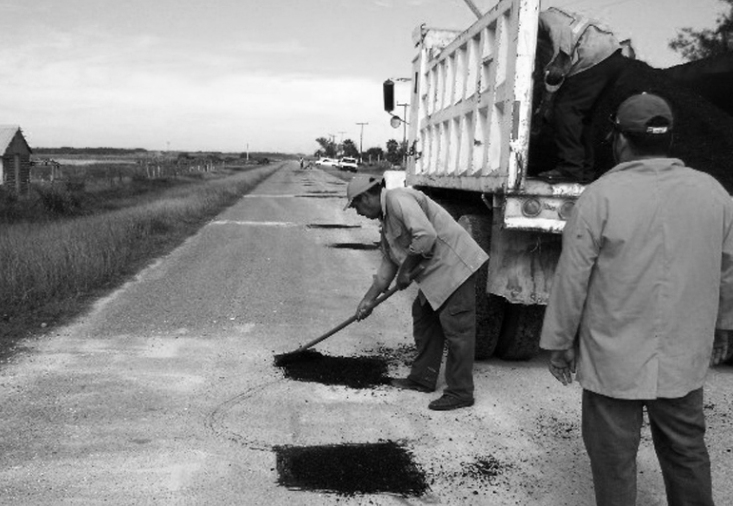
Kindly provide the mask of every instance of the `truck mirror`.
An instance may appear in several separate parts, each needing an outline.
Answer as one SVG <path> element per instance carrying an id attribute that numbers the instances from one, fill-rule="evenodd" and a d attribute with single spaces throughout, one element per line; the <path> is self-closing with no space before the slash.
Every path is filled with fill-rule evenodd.
<path id="1" fill-rule="evenodd" d="M 385 111 L 390 112 L 394 109 L 394 82 L 388 78 L 383 84 L 383 93 L 384 107 Z"/>

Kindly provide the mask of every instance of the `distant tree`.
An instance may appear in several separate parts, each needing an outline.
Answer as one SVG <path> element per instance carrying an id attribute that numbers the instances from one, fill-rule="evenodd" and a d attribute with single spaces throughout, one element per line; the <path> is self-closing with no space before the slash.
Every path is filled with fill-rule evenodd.
<path id="1" fill-rule="evenodd" d="M 678 30 L 677 37 L 669 42 L 669 47 L 683 56 L 687 61 L 692 61 L 733 52 L 733 0 L 719 0 L 727 4 L 728 12 L 719 14 L 716 27 L 712 29 L 695 30 L 689 27 Z"/>
<path id="2" fill-rule="evenodd" d="M 316 150 L 315 156 L 322 157 L 326 157 L 335 158 L 337 155 L 337 145 L 331 139 L 324 137 L 316 138 L 316 142 L 322 147 L 317 151 Z"/>
<path id="3" fill-rule="evenodd" d="M 360 157 L 358 147 L 357 147 L 352 140 L 348 139 L 343 141 L 342 148 L 343 156 L 356 158 Z"/>
<path id="4" fill-rule="evenodd" d="M 373 147 L 365 150 L 364 157 L 365 161 L 372 162 L 380 161 L 385 158 L 384 151 L 381 147 Z"/>
<path id="5" fill-rule="evenodd" d="M 386 158 L 390 163 L 395 164 L 401 164 L 403 156 L 403 151 L 400 146 L 400 143 L 393 139 L 390 139 L 386 144 L 387 149 Z"/>

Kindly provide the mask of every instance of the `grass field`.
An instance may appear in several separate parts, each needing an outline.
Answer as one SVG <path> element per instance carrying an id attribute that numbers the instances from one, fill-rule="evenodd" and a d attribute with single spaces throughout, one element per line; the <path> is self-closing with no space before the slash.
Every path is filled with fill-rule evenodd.
<path id="1" fill-rule="evenodd" d="M 35 183 L 29 197 L 23 200 L 0 194 L 0 322 L 0 359 L 7 357 L 22 339 L 56 325 L 66 323 L 86 310 L 97 296 L 118 286 L 152 260 L 177 246 L 208 220 L 236 201 L 279 168 L 280 163 L 261 166 L 222 166 L 206 173 L 156 179 L 122 178 L 112 185 L 99 185 L 99 178 L 83 178 L 83 170 L 65 182 Z"/>

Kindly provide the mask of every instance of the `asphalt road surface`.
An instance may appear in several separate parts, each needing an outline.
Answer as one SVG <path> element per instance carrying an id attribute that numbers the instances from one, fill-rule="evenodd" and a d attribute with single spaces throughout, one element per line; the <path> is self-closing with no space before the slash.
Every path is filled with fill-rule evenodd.
<path id="1" fill-rule="evenodd" d="M 378 237 L 377 224 L 343 210 L 345 183 L 320 169 L 300 171 L 296 162 L 288 162 L 256 190 L 201 229 L 198 234 L 96 306 L 95 310 L 71 325 L 27 343 L 28 348 L 0 370 L 0 504 L 29 505 L 81 504 L 280 505 L 368 504 L 383 505 L 588 505 L 594 502 L 590 472 L 579 429 L 580 390 L 577 384 L 564 388 L 547 373 L 544 356 L 521 364 L 493 359 L 475 364 L 476 406 L 450 412 L 429 411 L 426 404 L 439 395 L 400 391 L 384 384 L 360 389 L 289 379 L 273 363 L 273 355 L 291 351 L 350 317 L 369 284 L 380 255 L 372 246 Z M 420 495 L 386 492 L 349 494 L 327 485 L 313 489 L 291 486 L 278 463 L 278 449 L 371 444 L 393 442 L 408 450 L 427 487 Z M 399 359 L 390 363 L 389 375 L 406 375 L 411 341 L 409 307 L 415 292 L 413 287 L 389 299 L 369 317 L 315 346 L 329 357 L 357 357 L 380 353 Z M 712 369 L 706 388 L 706 414 L 717 504 L 733 504 L 733 414 L 733 367 Z M 639 505 L 666 505 L 661 477 L 646 427 L 639 458 Z M 325 463 L 313 458 L 305 466 L 317 474 Z"/>

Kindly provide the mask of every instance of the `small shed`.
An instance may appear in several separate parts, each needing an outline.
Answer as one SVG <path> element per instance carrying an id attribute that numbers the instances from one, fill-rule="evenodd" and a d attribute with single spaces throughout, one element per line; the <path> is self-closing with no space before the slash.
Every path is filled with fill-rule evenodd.
<path id="1" fill-rule="evenodd" d="M 28 193 L 30 182 L 30 172 L 31 164 L 30 160 L 31 150 L 23 135 L 19 126 L 15 125 L 0 125 L 0 152 L 2 155 L 2 163 L 0 166 L 0 185 L 7 190 L 13 191 L 20 195 L 24 195 Z"/>

